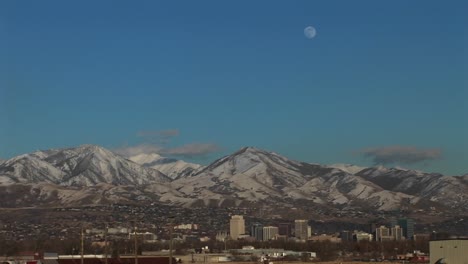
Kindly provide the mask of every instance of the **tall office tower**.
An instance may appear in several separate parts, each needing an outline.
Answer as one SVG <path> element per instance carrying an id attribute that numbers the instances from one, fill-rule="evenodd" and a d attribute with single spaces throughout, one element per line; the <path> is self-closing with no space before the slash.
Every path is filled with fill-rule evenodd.
<path id="1" fill-rule="evenodd" d="M 385 240 L 389 238 L 390 234 L 389 228 L 388 228 L 384 226 L 379 226 L 381 227 L 376 228 L 375 233 L 375 240 L 377 241 L 381 241 Z"/>
<path id="2" fill-rule="evenodd" d="M 245 234 L 245 222 L 242 215 L 233 215 L 230 220 L 230 233 L 231 239 L 236 240 L 238 239 L 240 235 Z"/>
<path id="3" fill-rule="evenodd" d="M 398 241 L 403 239 L 403 230 L 399 225 L 395 225 L 395 226 L 391 228 L 391 235 L 393 238 L 393 239 Z"/>
<path id="4" fill-rule="evenodd" d="M 253 237 L 258 241 L 263 241 L 263 225 L 259 223 L 253 223 L 251 227 L 251 233 L 250 231 L 251 237 Z"/>
<path id="5" fill-rule="evenodd" d="M 308 236 L 308 221 L 306 220 L 295 220 L 295 228 L 294 233 L 296 238 L 303 240 L 307 240 Z"/>
<path id="6" fill-rule="evenodd" d="M 402 218 L 398 219 L 393 219 L 391 222 L 391 226 L 393 227 L 397 225 L 399 225 L 402 229 L 403 227 L 403 235 L 406 239 L 411 240 L 413 239 L 414 233 L 414 220 L 409 218 Z"/>
<path id="7" fill-rule="evenodd" d="M 270 226 L 267 226 L 263 227 L 263 241 L 267 241 L 275 239 L 278 234 L 278 227 Z"/>
<path id="8" fill-rule="evenodd" d="M 291 236 L 291 224 L 289 223 L 280 223 L 278 226 L 279 231 L 279 235 L 289 237 Z"/>

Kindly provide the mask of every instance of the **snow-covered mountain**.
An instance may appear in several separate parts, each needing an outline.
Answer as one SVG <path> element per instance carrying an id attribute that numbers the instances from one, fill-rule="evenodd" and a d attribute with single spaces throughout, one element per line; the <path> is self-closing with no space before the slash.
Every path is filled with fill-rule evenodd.
<path id="1" fill-rule="evenodd" d="M 222 201 L 223 199 L 246 200 L 253 202 L 281 202 L 299 200 L 306 200 L 312 203 L 319 204 L 344 205 L 358 201 L 377 209 L 386 210 L 396 209 L 403 200 L 417 200 L 413 196 L 402 193 L 398 193 L 386 190 L 369 181 L 341 170 L 325 166 L 295 161 L 290 160 L 273 152 L 269 152 L 250 147 L 247 147 L 216 161 L 191 177 L 178 179 L 171 183 L 174 189 L 193 199 L 188 202 L 208 201 L 214 199 Z M 171 200 L 170 196 L 163 195 L 162 199 Z M 184 203 L 184 199 L 178 199 L 174 197 L 175 201 Z"/>
<path id="2" fill-rule="evenodd" d="M 380 166 L 365 169 L 359 172 L 356 175 L 364 178 L 387 190 L 408 194 L 434 202 L 438 202 L 453 207 L 463 207 L 468 209 L 468 181 L 466 181 L 466 176 L 456 177 L 450 176 L 446 176 L 436 173 L 427 173 L 419 171 L 400 168 L 387 168 Z"/>
<path id="3" fill-rule="evenodd" d="M 180 160 L 164 157 L 161 156 L 155 153 L 147 154 L 143 153 L 127 158 L 132 161 L 143 166 L 155 169 L 163 173 L 172 179 L 190 176 L 195 173 L 203 167 L 198 164 L 190 163 Z"/>
<path id="4" fill-rule="evenodd" d="M 216 204 L 220 206 L 261 203 L 294 206 L 298 204 L 310 206 L 322 206 L 326 208 L 361 208 L 358 210 L 392 210 L 404 208 L 427 208 L 435 205 L 460 210 L 468 210 L 468 175 L 460 176 L 448 176 L 398 168 L 372 167 L 366 168 L 345 164 L 326 165 L 314 164 L 291 160 L 276 153 L 249 147 L 243 148 L 230 155 L 221 158 L 205 167 L 162 157 L 156 154 L 140 155 L 127 159 L 98 146 L 86 145 L 75 148 L 59 149 L 40 151 L 15 157 L 0 164 L 0 188 L 8 192 L 9 206 L 28 204 L 28 203 L 54 205 L 102 203 L 111 202 L 160 202 L 186 206 Z"/>
<path id="5" fill-rule="evenodd" d="M 6 161 L 0 165 L 0 183 L 6 184 L 19 183 L 38 183 L 43 182 L 56 183 L 60 183 L 62 179 L 66 176 L 66 173 L 55 167 L 51 164 L 41 159 L 34 155 L 29 154 L 25 154 L 13 158 Z"/>
<path id="6" fill-rule="evenodd" d="M 105 183 L 117 185 L 139 185 L 153 183 L 169 182 L 170 180 L 166 175 L 154 169 L 143 167 L 112 152 L 101 147 L 92 145 L 84 145 L 76 148 L 56 149 L 36 152 L 19 156 L 6 161 L 0 165 L 0 181 L 4 183 L 50 183 L 68 186 L 72 185 L 87 186 L 91 186 L 100 183 Z"/>
<path id="7" fill-rule="evenodd" d="M 363 170 L 368 168 L 366 167 L 358 166 L 350 164 L 345 164 L 340 163 L 336 164 L 332 164 L 327 166 L 329 167 L 339 169 L 343 171 L 351 174 L 355 174 Z"/>

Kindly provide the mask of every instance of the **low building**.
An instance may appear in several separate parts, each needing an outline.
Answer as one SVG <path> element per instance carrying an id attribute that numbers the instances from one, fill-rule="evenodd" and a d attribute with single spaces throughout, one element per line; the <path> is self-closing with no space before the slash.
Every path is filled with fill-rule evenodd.
<path id="1" fill-rule="evenodd" d="M 339 243 L 343 240 L 342 239 L 334 235 L 329 235 L 323 234 L 321 235 L 311 236 L 309 239 L 309 241 L 329 241 L 335 243 Z"/>
<path id="2" fill-rule="evenodd" d="M 414 241 L 428 241 L 430 238 L 430 234 L 414 234 L 413 237 Z"/>
<path id="3" fill-rule="evenodd" d="M 468 264 L 468 239 L 451 239 L 449 240 L 442 240 L 430 241 L 430 264 Z"/>
<path id="4" fill-rule="evenodd" d="M 354 234 L 355 240 L 359 242 L 360 241 L 372 241 L 373 239 L 373 235 L 365 232 L 355 232 Z"/>

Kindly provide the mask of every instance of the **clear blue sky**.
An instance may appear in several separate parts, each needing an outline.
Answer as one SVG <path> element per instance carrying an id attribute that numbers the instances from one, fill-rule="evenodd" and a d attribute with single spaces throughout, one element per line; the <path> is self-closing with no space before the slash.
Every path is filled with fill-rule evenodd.
<path id="1" fill-rule="evenodd" d="M 319 163 L 351 163 L 369 166 L 388 151 L 396 161 L 392 165 L 459 175 L 468 172 L 468 46 L 467 21 L 468 5 L 465 1 L 166 1 L 12 1 L 0 1 L 0 158 L 7 158 L 34 150 L 72 146 L 88 143 L 113 148 L 154 143 L 136 135 L 142 131 L 178 130 L 179 134 L 163 145 L 164 149 L 179 148 L 195 143 L 216 145 L 220 150 L 193 157 L 188 160 L 204 163 L 248 145 L 274 151 L 294 159 Z M 305 38 L 303 30 L 306 26 L 314 26 L 318 32 L 314 39 Z"/>

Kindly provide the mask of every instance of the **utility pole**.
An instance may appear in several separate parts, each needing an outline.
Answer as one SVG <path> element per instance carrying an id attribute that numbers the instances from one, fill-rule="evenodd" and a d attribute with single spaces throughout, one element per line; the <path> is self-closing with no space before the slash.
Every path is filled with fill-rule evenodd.
<path id="1" fill-rule="evenodd" d="M 138 264 L 138 247 L 137 232 L 137 228 L 136 221 L 135 219 L 134 226 L 134 247 L 135 253 L 134 251 L 135 255 L 135 264 Z"/>
<path id="2" fill-rule="evenodd" d="M 84 264 L 84 229 L 82 224 L 81 229 L 81 264 Z"/>
<path id="3" fill-rule="evenodd" d="M 105 226 L 105 231 L 104 235 L 105 239 L 105 264 L 108 264 L 108 237 L 107 239 L 108 233 L 108 223 L 106 223 Z"/>
<path id="4" fill-rule="evenodd" d="M 169 264 L 174 264 L 172 263 L 173 253 L 173 223 L 175 216 L 169 216 L 168 218 L 170 219 L 169 226 L 170 241 L 169 246 Z"/>
<path id="5" fill-rule="evenodd" d="M 172 223 L 171 221 L 169 233 L 170 235 L 169 253 L 169 264 L 172 264 L 172 260 L 173 256 L 172 257 L 173 253 L 172 255 L 173 247 L 173 228 Z"/>

